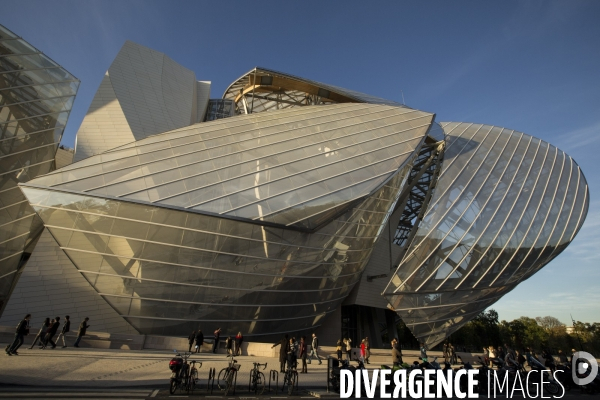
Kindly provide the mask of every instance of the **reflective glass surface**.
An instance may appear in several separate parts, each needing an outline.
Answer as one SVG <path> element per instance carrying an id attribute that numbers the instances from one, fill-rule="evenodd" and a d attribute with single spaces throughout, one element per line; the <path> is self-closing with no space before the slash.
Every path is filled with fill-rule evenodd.
<path id="1" fill-rule="evenodd" d="M 80 82 L 61 67 L 38 50 L 0 25 L 0 294 L 0 315 L 3 310 L 19 275 L 19 270 L 23 268 L 42 231 L 43 226 L 17 185 L 47 173 L 54 168 L 54 158 Z"/>
<path id="2" fill-rule="evenodd" d="M 407 250 L 385 291 L 385 296 L 418 338 L 433 346 L 459 328 L 517 285 L 521 281 L 528 278 L 560 253 L 573 238 L 583 222 L 586 212 L 587 184 L 578 166 L 568 155 L 551 145 L 525 134 L 497 127 L 462 123 L 441 123 L 446 135 L 443 163 L 434 194 Z"/>

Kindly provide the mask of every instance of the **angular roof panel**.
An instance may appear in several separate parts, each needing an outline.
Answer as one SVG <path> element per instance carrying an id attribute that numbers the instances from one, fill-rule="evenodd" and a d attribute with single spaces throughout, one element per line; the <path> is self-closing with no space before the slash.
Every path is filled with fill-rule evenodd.
<path id="1" fill-rule="evenodd" d="M 36 180 L 32 184 L 85 193 L 227 216 L 311 229 L 340 213 L 354 201 L 373 192 L 406 162 L 423 141 L 433 119 L 433 114 L 406 108 L 354 103 L 307 107 L 236 117 L 199 124 L 147 138 L 103 153 Z"/>

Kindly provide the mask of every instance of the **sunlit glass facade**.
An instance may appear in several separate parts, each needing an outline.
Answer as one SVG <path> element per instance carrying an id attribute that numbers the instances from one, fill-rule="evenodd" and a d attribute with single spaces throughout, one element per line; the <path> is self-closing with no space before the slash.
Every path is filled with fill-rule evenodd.
<path id="1" fill-rule="evenodd" d="M 433 345 L 444 339 L 560 254 L 580 229 L 588 209 L 589 199 L 586 181 L 579 167 L 571 157 L 550 144 L 520 132 L 487 125 L 460 123 L 442 123 L 445 134 L 444 162 L 432 198 L 400 265 L 383 294 L 416 336 Z"/>
<path id="2" fill-rule="evenodd" d="M 30 206 L 17 185 L 49 172 L 55 167 L 55 156 L 80 82 L 62 67 L 0 24 L 0 316 L 23 268 L 27 261 L 43 229 L 42 222 Z"/>
<path id="3" fill-rule="evenodd" d="M 435 122 L 435 114 L 416 110 L 396 102 L 259 67 L 234 80 L 220 99 L 208 99 L 211 86 L 160 53 L 128 41 L 107 73 L 96 96 L 111 101 L 102 107 L 92 105 L 82 127 L 75 163 L 19 186 L 72 265 L 107 304 L 140 333 L 175 336 L 199 328 L 243 333 L 252 340 L 267 341 L 289 332 L 308 333 L 325 323 L 343 304 L 358 305 L 361 310 L 380 309 L 371 320 L 385 310 L 394 310 L 421 341 L 435 345 L 556 257 L 574 238 L 586 216 L 589 200 L 586 180 L 574 160 L 550 144 L 520 132 L 486 125 Z M 138 83 L 126 77 L 143 75 L 154 68 L 156 83 L 130 96 Z M 115 137 L 96 144 L 95 126 L 104 126 L 103 137 Z M 160 113 L 152 111 L 177 101 L 183 105 Z M 387 311 L 387 328 L 395 326 L 394 314 Z M 145 101 L 152 96 L 171 99 L 166 103 Z M 157 125 L 162 116 L 178 123 Z M 154 118 L 144 120 L 146 107 Z"/>

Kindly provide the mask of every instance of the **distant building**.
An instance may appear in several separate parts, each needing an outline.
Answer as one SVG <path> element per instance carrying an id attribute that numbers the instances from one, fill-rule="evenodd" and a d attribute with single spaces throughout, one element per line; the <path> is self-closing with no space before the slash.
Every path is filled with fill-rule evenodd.
<path id="1" fill-rule="evenodd" d="M 382 332 L 394 337 L 396 320 L 400 316 L 418 338 L 433 347 L 552 260 L 572 241 L 586 217 L 589 200 L 586 180 L 572 157 L 546 142 L 514 130 L 479 124 L 434 121 L 436 115 L 377 97 L 258 67 L 233 82 L 220 99 L 210 99 L 210 83 L 197 81 L 195 75 L 162 54 L 128 41 L 109 69 L 78 132 L 75 163 L 20 186 L 49 231 L 44 249 L 55 258 L 53 270 L 69 277 L 59 283 L 66 293 L 63 306 L 70 302 L 83 316 L 95 311 L 107 330 L 178 336 L 200 327 L 207 330 L 220 327 L 226 332 L 242 331 L 249 340 L 270 341 L 284 333 L 308 333 L 320 327 L 329 342 L 343 335 L 357 339 L 368 335 L 374 347 L 382 345 Z M 47 287 L 46 272 L 29 281 Z"/>

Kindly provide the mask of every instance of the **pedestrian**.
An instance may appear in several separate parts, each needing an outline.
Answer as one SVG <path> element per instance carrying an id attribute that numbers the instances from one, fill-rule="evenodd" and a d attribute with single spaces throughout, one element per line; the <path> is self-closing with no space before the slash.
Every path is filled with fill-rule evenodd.
<path id="1" fill-rule="evenodd" d="M 424 343 L 422 341 L 420 344 L 420 358 L 424 363 L 428 362 L 427 351 L 427 349 Z"/>
<path id="2" fill-rule="evenodd" d="M 365 360 L 367 364 L 370 364 L 369 360 L 370 356 L 370 347 L 369 338 L 367 337 L 365 337 Z"/>
<path id="3" fill-rule="evenodd" d="M 349 361 L 350 361 L 351 358 L 352 342 L 351 338 L 345 338 L 344 341 L 346 353 L 346 360 Z"/>
<path id="4" fill-rule="evenodd" d="M 214 353 L 216 353 L 218 349 L 218 344 L 220 336 L 221 330 L 221 328 L 218 328 L 218 329 L 214 331 L 214 339 L 212 351 Z"/>
<path id="5" fill-rule="evenodd" d="M 49 342 L 51 344 L 53 349 L 56 347 L 56 344 L 52 339 L 58 330 L 58 329 L 60 325 L 60 318 L 58 315 L 53 321 L 50 326 L 45 337 L 44 344 L 41 349 L 45 349 Z"/>
<path id="6" fill-rule="evenodd" d="M 62 337 L 62 340 L 63 344 L 62 348 L 66 348 L 67 346 L 65 340 L 66 332 L 67 334 L 70 330 L 70 319 L 69 315 L 65 315 L 65 320 L 66 320 L 60 333 L 56 341 L 57 344 Z"/>
<path id="7" fill-rule="evenodd" d="M 448 345 L 448 349 L 450 357 L 450 363 L 453 364 L 457 364 L 457 356 L 455 351 L 455 347 L 450 343 Z"/>
<path id="8" fill-rule="evenodd" d="M 301 336 L 300 344 L 299 345 L 300 353 L 300 357 L 302 361 L 302 368 L 301 373 L 307 373 L 307 347 L 306 340 L 305 336 Z"/>
<path id="9" fill-rule="evenodd" d="M 392 346 L 392 361 L 394 366 L 399 367 L 401 366 L 403 362 L 402 357 L 402 353 L 399 345 L 396 339 L 394 338 L 391 344 Z"/>
<path id="10" fill-rule="evenodd" d="M 241 349 L 243 341 L 243 336 L 241 332 L 238 332 L 238 333 L 235 338 L 235 352 L 236 356 L 241 355 L 242 353 L 242 349 Z"/>
<path id="11" fill-rule="evenodd" d="M 447 342 L 443 344 L 443 349 L 442 347 L 443 352 L 443 356 L 445 364 L 446 362 L 447 364 L 449 359 L 448 350 L 448 344 Z"/>
<path id="12" fill-rule="evenodd" d="M 43 323 L 31 346 L 29 349 L 33 349 L 39 338 L 40 341 L 40 345 L 42 343 L 48 329 L 50 325 L 50 318 L 46 318 Z"/>
<path id="13" fill-rule="evenodd" d="M 342 339 L 338 339 L 336 345 L 336 349 L 338 361 L 341 361 L 342 357 L 342 351 L 343 341 Z"/>
<path id="14" fill-rule="evenodd" d="M 24 341 L 24 337 L 29 334 L 30 327 L 29 326 L 29 322 L 31 318 L 31 314 L 27 314 L 24 319 L 19 322 L 16 328 L 15 338 L 13 342 L 6 350 L 6 354 L 10 356 L 13 355 L 18 355 L 18 351 L 17 351 Z"/>
<path id="15" fill-rule="evenodd" d="M 192 331 L 190 335 L 189 334 L 188 339 L 189 347 L 188 352 L 190 352 L 192 351 L 192 347 L 194 343 L 196 336 L 196 331 Z"/>
<path id="16" fill-rule="evenodd" d="M 489 349 L 487 347 L 483 347 L 483 356 L 484 354 L 483 360 L 486 366 L 487 365 L 489 364 Z"/>
<path id="17" fill-rule="evenodd" d="M 73 346 L 79 348 L 79 344 L 82 338 L 86 333 L 88 328 L 91 326 L 86 323 L 89 321 L 89 317 L 85 317 L 83 321 L 80 324 L 78 330 L 78 335 L 76 340 Z"/>
<path id="18" fill-rule="evenodd" d="M 364 362 L 364 361 L 366 358 L 366 350 L 365 339 L 362 339 L 360 346 L 360 360 Z"/>
<path id="19" fill-rule="evenodd" d="M 504 350 L 500 345 L 497 349 L 496 356 L 499 359 L 503 361 L 505 360 L 506 354 Z"/>
<path id="20" fill-rule="evenodd" d="M 490 363 L 489 361 L 489 364 L 490 368 L 493 368 L 493 361 L 496 357 L 496 355 L 495 350 L 493 346 L 489 346 L 488 351 L 489 355 L 488 355 Z"/>
<path id="21" fill-rule="evenodd" d="M 288 368 L 295 369 L 297 369 L 297 356 L 298 344 L 296 341 L 295 337 L 293 337 L 289 339 L 289 344 L 287 354 L 287 358 Z"/>
<path id="22" fill-rule="evenodd" d="M 196 350 L 196 354 L 200 352 L 204 342 L 204 336 L 202 330 L 198 329 L 195 340 L 196 342 L 196 347 L 195 345 Z"/>
<path id="23" fill-rule="evenodd" d="M 314 355 L 317 359 L 321 366 L 322 362 L 318 354 L 318 350 L 319 346 L 318 339 L 315 333 L 313 333 L 312 336 L 312 341 L 311 350 L 308 361 L 309 365 L 311 362 Z"/>
<path id="24" fill-rule="evenodd" d="M 227 336 L 225 343 L 226 343 L 226 351 L 227 355 L 233 355 L 233 341 L 231 337 L 232 336 Z"/>
<path id="25" fill-rule="evenodd" d="M 272 345 L 272 349 L 273 348 L 277 346 L 281 346 L 280 349 L 279 357 L 280 367 L 280 372 L 285 372 L 285 366 L 287 359 L 287 355 L 288 351 L 289 343 L 288 335 L 286 333 L 283 338 L 278 342 Z"/>

